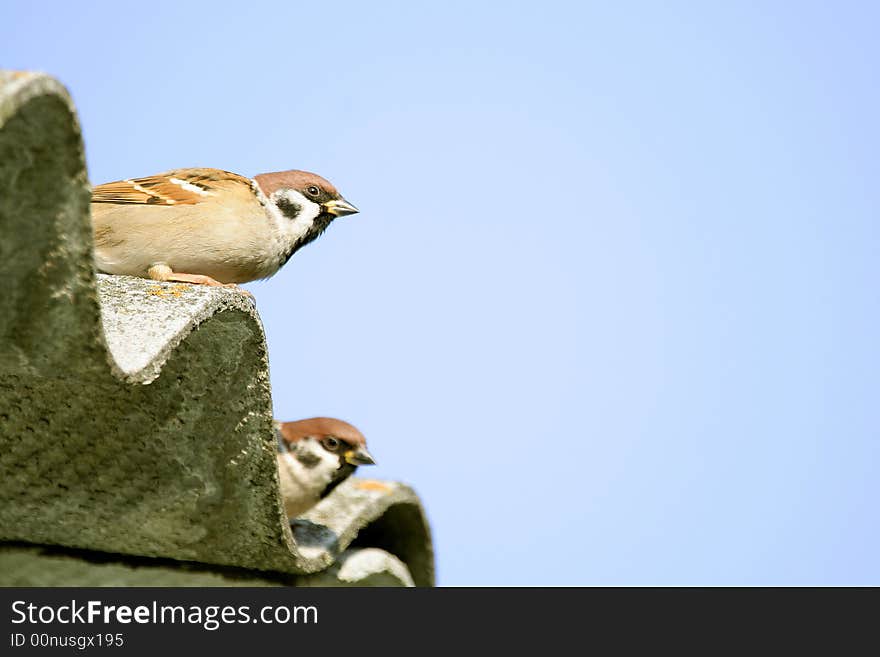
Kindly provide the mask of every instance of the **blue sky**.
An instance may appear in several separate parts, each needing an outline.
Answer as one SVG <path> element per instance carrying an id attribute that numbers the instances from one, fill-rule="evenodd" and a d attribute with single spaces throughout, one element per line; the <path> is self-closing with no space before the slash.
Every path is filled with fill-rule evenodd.
<path id="1" fill-rule="evenodd" d="M 335 414 L 362 428 L 379 463 L 369 474 L 411 482 L 424 499 L 435 534 L 439 583 L 446 585 L 741 584 L 880 584 L 877 463 L 880 456 L 878 230 L 879 9 L 871 3 L 458 3 L 151 2 L 37 3 L 18 1 L 0 6 L 0 61 L 4 67 L 50 71 L 69 87 L 81 115 L 91 180 L 97 183 L 185 166 L 214 166 L 248 175 L 288 168 L 311 169 L 331 179 L 362 214 L 339 220 L 272 279 L 251 285 L 267 330 L 276 416 L 282 419 Z"/>

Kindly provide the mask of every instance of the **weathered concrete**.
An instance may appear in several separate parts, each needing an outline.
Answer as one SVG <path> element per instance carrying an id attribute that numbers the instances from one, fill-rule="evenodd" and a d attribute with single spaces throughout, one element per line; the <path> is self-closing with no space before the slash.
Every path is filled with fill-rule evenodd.
<path id="1" fill-rule="evenodd" d="M 357 546 L 384 548 L 390 559 L 379 567 L 376 554 L 363 558 L 370 568 L 348 568 L 374 580 L 406 582 L 392 554 L 403 560 L 417 585 L 434 583 L 430 534 L 418 499 L 410 488 L 397 483 L 348 481 L 291 530 L 283 514 L 278 488 L 266 342 L 254 304 L 237 291 L 109 276 L 96 277 L 92 269 L 88 186 L 78 125 L 69 97 L 59 84 L 45 75 L 0 73 L 0 276 L 6 288 L 0 298 L 0 540 L 23 542 L 294 574 L 314 573 L 326 569 L 357 538 Z M 328 574 L 343 583 L 354 581 L 342 563 Z"/>
<path id="2" fill-rule="evenodd" d="M 415 585 L 405 564 L 385 551 L 373 548 L 347 550 L 339 555 L 335 564 L 323 572 L 308 576 L 301 576 L 297 581 L 297 586 L 324 587 L 353 586 L 396 587 L 411 587 Z"/>
<path id="3" fill-rule="evenodd" d="M 311 575 L 298 575 L 257 571 L 159 559 L 136 558 L 64 548 L 18 544 L 0 544 L 0 587 L 27 586 L 75 586 L 80 587 L 151 586 L 195 587 L 218 586 L 231 587 L 310 586 L 414 586 L 413 581 L 405 564 L 393 555 L 377 548 L 349 549 L 339 555 L 336 562 L 327 570 Z"/>

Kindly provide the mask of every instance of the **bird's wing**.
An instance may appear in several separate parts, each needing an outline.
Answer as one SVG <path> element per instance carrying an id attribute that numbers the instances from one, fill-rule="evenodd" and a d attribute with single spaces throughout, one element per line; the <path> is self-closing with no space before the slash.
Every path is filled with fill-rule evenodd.
<path id="1" fill-rule="evenodd" d="M 173 170 L 151 176 L 106 183 L 93 187 L 91 203 L 170 205 L 192 205 L 205 201 L 227 186 L 242 183 L 250 186 L 251 180 L 237 174 L 217 169 L 203 168 L 190 168 Z"/>

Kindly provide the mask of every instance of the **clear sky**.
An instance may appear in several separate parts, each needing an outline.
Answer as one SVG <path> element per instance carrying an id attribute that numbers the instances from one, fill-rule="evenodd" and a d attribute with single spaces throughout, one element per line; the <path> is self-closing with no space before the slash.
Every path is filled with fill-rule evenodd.
<path id="1" fill-rule="evenodd" d="M 215 166 L 248 175 L 288 168 L 311 169 L 331 179 L 362 213 L 338 220 L 271 280 L 251 285 L 267 331 L 276 417 L 285 420 L 327 413 L 349 420 L 364 431 L 380 465 L 363 473 L 413 483 L 425 502 L 434 531 L 439 583 L 446 585 L 729 584 L 880 584 L 878 511 L 880 440 L 880 302 L 878 6 L 867 2 L 474 3 L 188 2 L 5 2 L 0 5 L 0 66 L 50 71 L 69 87 L 79 110 L 93 183 L 190 166 Z"/>

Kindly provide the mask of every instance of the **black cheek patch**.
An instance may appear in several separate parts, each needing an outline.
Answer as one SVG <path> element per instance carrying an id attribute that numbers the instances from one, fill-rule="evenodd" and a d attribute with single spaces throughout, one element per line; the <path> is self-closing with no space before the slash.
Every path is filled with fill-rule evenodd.
<path id="1" fill-rule="evenodd" d="M 287 217 L 294 220 L 301 212 L 302 208 L 299 204 L 292 201 L 287 198 L 282 196 L 277 199 L 275 203 L 281 212 Z"/>
<path id="2" fill-rule="evenodd" d="M 295 458 L 305 467 L 309 469 L 313 468 L 319 464 L 321 460 L 318 456 L 308 452 L 300 451 L 295 454 Z"/>

